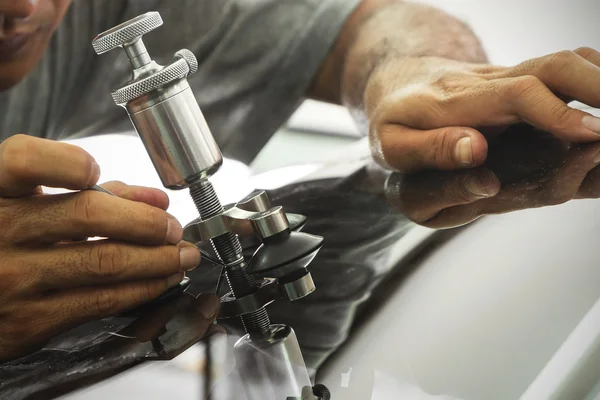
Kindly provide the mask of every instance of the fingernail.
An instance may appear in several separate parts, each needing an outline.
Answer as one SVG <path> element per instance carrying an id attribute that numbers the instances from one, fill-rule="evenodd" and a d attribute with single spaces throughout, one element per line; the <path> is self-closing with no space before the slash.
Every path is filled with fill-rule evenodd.
<path id="1" fill-rule="evenodd" d="M 180 262 L 181 268 L 185 271 L 190 271 L 194 269 L 199 265 L 201 258 L 200 253 L 198 249 L 194 247 L 185 247 L 180 250 Z"/>
<path id="2" fill-rule="evenodd" d="M 595 164 L 599 164 L 600 162 L 600 152 L 596 154 L 593 160 L 593 161 Z"/>
<path id="3" fill-rule="evenodd" d="M 600 134 L 600 118 L 595 117 L 587 115 L 583 117 L 582 122 L 585 127 L 590 130 L 596 133 L 596 134 Z"/>
<path id="4" fill-rule="evenodd" d="M 469 166 L 473 164 L 473 157 L 471 143 L 471 137 L 466 137 L 459 140 L 456 145 L 454 155 L 455 159 L 463 166 Z"/>
<path id="5" fill-rule="evenodd" d="M 100 166 L 95 162 L 92 163 L 91 177 L 89 182 L 89 186 L 93 186 L 94 185 L 99 181 L 101 173 Z"/>
<path id="6" fill-rule="evenodd" d="M 487 191 L 487 189 L 481 182 L 478 178 L 474 177 L 468 177 L 465 184 L 467 190 L 472 194 L 478 197 L 487 198 L 493 195 Z"/>
<path id="7" fill-rule="evenodd" d="M 180 284 L 183 279 L 184 279 L 185 275 L 184 273 L 178 273 L 167 278 L 167 283 L 169 288 L 175 287 L 176 286 Z"/>
<path id="8" fill-rule="evenodd" d="M 178 244 L 181 240 L 183 236 L 183 229 L 180 223 L 176 219 L 172 218 L 168 218 L 168 225 L 166 239 L 168 243 L 173 244 Z"/>

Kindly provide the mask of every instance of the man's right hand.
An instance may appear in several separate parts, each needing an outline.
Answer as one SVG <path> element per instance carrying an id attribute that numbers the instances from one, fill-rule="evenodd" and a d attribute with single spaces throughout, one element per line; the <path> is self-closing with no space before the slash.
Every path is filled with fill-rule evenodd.
<path id="1" fill-rule="evenodd" d="M 511 126 L 525 122 L 566 142 L 581 143 L 600 141 L 600 119 L 587 112 L 568 106 L 571 101 L 576 100 L 595 108 L 600 107 L 600 52 L 590 48 L 581 48 L 574 51 L 565 51 L 526 61 L 514 67 L 503 67 L 485 64 L 473 64 L 435 57 L 396 57 L 383 62 L 372 74 L 365 95 L 365 102 L 370 124 L 370 138 L 374 157 L 382 166 L 401 172 L 415 172 L 425 170 L 456 170 L 473 168 L 483 165 L 487 157 L 489 138 Z"/>
<path id="2" fill-rule="evenodd" d="M 183 232 L 180 224 L 165 211 L 168 206 L 168 197 L 162 191 L 114 183 L 105 187 L 120 197 L 111 196 L 98 192 L 85 190 L 98 182 L 100 171 L 92 156 L 76 146 L 16 134 L 0 144 L 0 288 L 0 360 L 14 359 L 36 350 L 54 336 L 84 322 L 120 313 L 156 298 L 182 280 L 185 272 L 196 267 L 201 260 L 197 248 L 181 241 Z M 44 195 L 41 186 L 69 189 L 76 192 L 57 195 Z M 79 238 L 101 237 L 106 239 L 87 241 Z"/>

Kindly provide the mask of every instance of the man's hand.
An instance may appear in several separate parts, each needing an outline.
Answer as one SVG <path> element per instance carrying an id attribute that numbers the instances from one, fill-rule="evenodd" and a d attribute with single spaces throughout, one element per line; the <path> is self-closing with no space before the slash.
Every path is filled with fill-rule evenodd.
<path id="1" fill-rule="evenodd" d="M 573 51 L 566 51 L 527 61 L 514 67 L 507 68 L 453 61 L 435 57 L 413 58 L 391 58 L 378 67 L 370 77 L 365 93 L 365 104 L 370 123 L 370 139 L 375 157 L 381 164 L 403 172 L 425 169 L 438 169 L 447 170 L 480 166 L 486 158 L 487 150 L 486 134 L 520 122 L 526 122 L 568 142 L 588 142 L 600 140 L 600 119 L 568 106 L 567 101 L 577 100 L 593 107 L 600 107 L 600 53 L 592 49 L 584 48 Z"/>
<path id="2" fill-rule="evenodd" d="M 481 165 L 486 158 L 487 140 L 490 134 L 502 131 L 506 125 L 527 122 L 570 142 L 586 142 L 600 140 L 600 120 L 566 106 L 572 100 L 578 100 L 592 107 L 600 107 L 600 52 L 587 48 L 562 52 L 524 62 L 518 66 L 507 68 L 490 65 L 480 40 L 465 23 L 439 9 L 422 4 L 397 0 L 363 0 L 346 23 L 308 91 L 309 97 L 346 106 L 363 134 L 369 135 L 375 159 L 386 168 L 406 172 L 426 169 L 447 170 L 470 168 Z"/>
<path id="3" fill-rule="evenodd" d="M 80 191 L 97 183 L 100 171 L 93 158 L 79 147 L 18 134 L 0 144 L 0 298 L 0 361 L 21 356 L 40 347 L 53 336 L 83 322 L 119 313 L 156 298 L 183 279 L 185 271 L 195 268 L 201 262 L 198 250 L 189 244 L 181 242 L 183 232 L 180 224 L 165 211 L 168 206 L 168 197 L 160 191 L 115 183 L 105 186 L 120 198 L 93 191 Z M 44 195 L 41 186 L 70 189 L 76 192 L 58 195 Z M 107 239 L 91 241 L 80 240 L 89 237 L 99 237 Z"/>

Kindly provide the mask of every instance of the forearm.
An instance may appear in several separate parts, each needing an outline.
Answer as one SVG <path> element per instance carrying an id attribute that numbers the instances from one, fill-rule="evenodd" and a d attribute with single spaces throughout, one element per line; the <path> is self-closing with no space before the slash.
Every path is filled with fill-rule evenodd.
<path id="1" fill-rule="evenodd" d="M 315 81 L 309 95 L 316 99 L 344 105 L 349 108 L 359 123 L 364 121 L 364 92 L 372 72 L 387 59 L 392 58 L 433 56 L 462 61 L 478 63 L 486 61 L 486 55 L 479 41 L 472 31 L 462 22 L 435 8 L 396 0 L 365 0 L 347 22 Z"/>

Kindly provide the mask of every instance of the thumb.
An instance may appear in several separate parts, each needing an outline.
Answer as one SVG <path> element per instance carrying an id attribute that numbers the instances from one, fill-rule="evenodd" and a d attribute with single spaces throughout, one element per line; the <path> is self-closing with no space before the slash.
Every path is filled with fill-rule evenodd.
<path id="1" fill-rule="evenodd" d="M 64 143 L 19 134 L 11 137 L 0 143 L 0 197 L 24 197 L 41 193 L 40 186 L 73 190 L 81 190 L 96 184 L 100 175 L 100 168 L 91 155 L 79 147 Z"/>
<path id="2" fill-rule="evenodd" d="M 424 131 L 398 125 L 389 124 L 372 134 L 371 139 L 372 152 L 377 162 L 386 167 L 402 172 L 412 172 L 431 169 L 444 170 L 453 170 L 477 167 L 483 164 L 487 156 L 488 146 L 487 141 L 481 133 L 475 129 L 463 127 L 448 127 Z"/>

